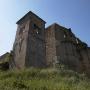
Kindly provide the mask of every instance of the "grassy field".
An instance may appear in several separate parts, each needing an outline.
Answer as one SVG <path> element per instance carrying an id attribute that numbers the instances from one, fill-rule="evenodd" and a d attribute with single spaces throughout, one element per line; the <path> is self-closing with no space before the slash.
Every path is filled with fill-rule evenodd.
<path id="1" fill-rule="evenodd" d="M 84 74 L 79 74 L 70 70 L 65 70 L 49 69 L 37 69 L 32 68 L 28 69 L 20 70 L 9 71 L 3 72 L 5 71 L 0 71 L 0 90 L 90 90 L 90 79 L 87 78 L 87 76 L 86 78 Z"/>

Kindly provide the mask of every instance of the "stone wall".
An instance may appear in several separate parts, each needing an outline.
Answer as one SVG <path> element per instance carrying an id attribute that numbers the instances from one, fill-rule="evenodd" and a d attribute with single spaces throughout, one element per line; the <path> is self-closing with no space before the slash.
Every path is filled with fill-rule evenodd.
<path id="1" fill-rule="evenodd" d="M 56 63 L 63 64 L 69 68 L 70 69 L 74 70 L 78 72 L 86 72 L 84 73 L 90 72 L 89 67 L 90 69 L 90 49 L 87 45 L 74 35 L 71 29 L 70 28 L 68 29 L 55 23 L 56 24 L 51 25 L 45 29 L 45 21 L 43 20 L 39 17 L 33 13 L 31 12 L 29 12 L 22 18 L 17 22 L 18 26 L 17 30 L 16 35 L 15 41 L 13 47 L 13 55 L 12 66 L 14 66 L 18 68 L 31 67 L 55 67 Z"/>
<path id="2" fill-rule="evenodd" d="M 47 28 L 46 29 L 46 33 L 45 31 L 46 37 L 45 35 L 46 41 L 46 57 L 47 65 L 55 65 L 57 63 L 63 64 L 69 68 L 70 69 L 74 70 L 78 72 L 84 72 L 84 71 L 88 72 L 90 70 L 88 70 L 90 66 L 89 64 L 90 58 L 90 56 L 87 54 L 89 54 L 89 50 L 87 49 L 88 47 L 72 33 L 71 29 L 68 29 L 57 24 L 54 24 L 52 25 Z M 82 49 L 85 47 L 86 46 L 86 49 Z"/>
<path id="3" fill-rule="evenodd" d="M 53 25 L 48 27 L 45 31 L 45 35 L 46 49 L 46 58 L 47 66 L 53 66 L 54 63 L 57 62 L 56 50 L 56 46 L 55 33 L 55 24 L 53 24 Z"/>
<path id="4" fill-rule="evenodd" d="M 43 22 L 37 18 L 33 16 L 31 19 L 31 21 L 29 25 L 28 37 L 27 44 L 27 48 L 26 52 L 27 50 L 26 55 L 26 66 L 28 67 L 32 66 L 30 67 L 45 67 L 45 34 L 44 36 L 45 32 L 45 22 Z"/>
<path id="5" fill-rule="evenodd" d="M 13 53 L 14 59 L 14 61 L 15 65 L 14 63 L 15 67 L 19 68 L 23 68 L 25 64 L 26 53 L 27 43 L 28 31 L 29 27 L 29 23 L 30 21 L 29 20 L 25 22 L 18 25 L 17 34 L 16 32 L 16 37 L 13 48 L 14 55 Z"/>
<path id="6" fill-rule="evenodd" d="M 44 66 L 45 62 L 45 34 L 44 36 L 45 32 L 44 34 L 45 25 L 45 21 L 44 21 L 36 15 L 34 13 L 30 12 L 28 13 L 22 18 L 17 22 L 18 26 L 17 30 L 16 35 L 15 41 L 13 47 L 13 56 L 14 60 L 12 61 L 12 65 L 17 68 L 19 69 L 21 68 L 33 66 L 31 67 L 37 67 Z"/>

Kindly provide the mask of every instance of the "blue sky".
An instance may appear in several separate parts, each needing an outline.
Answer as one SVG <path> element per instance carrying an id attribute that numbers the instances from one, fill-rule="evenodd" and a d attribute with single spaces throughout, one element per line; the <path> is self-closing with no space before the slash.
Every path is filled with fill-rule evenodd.
<path id="1" fill-rule="evenodd" d="M 11 50 L 12 48 L 15 37 L 16 32 L 17 28 L 16 21 L 17 21 L 24 15 L 29 11 L 33 11 L 35 13 L 47 22 L 46 25 L 46 27 L 51 24 L 55 22 L 57 22 L 59 24 L 68 28 L 72 28 L 72 30 L 76 35 L 78 37 L 83 41 L 87 43 L 90 46 L 90 14 L 90 0 L 0 0 L 0 55 L 4 54 L 6 52 Z"/>

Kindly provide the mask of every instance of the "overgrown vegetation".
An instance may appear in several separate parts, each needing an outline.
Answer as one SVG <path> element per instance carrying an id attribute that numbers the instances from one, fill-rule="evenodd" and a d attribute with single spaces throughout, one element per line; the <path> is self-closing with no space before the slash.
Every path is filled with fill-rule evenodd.
<path id="1" fill-rule="evenodd" d="M 58 69 L 60 70 L 56 69 L 38 69 L 31 68 L 22 70 L 6 71 L 0 71 L 0 90 L 90 90 L 90 80 L 83 74 L 79 74 L 70 70 Z"/>

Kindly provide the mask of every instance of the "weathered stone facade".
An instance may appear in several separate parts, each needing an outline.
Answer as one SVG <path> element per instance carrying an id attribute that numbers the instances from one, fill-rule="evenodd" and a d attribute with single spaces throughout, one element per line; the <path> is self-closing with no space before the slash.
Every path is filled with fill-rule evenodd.
<path id="1" fill-rule="evenodd" d="M 18 26 L 17 33 L 16 31 L 16 36 L 13 48 L 13 56 L 14 60 L 13 58 L 11 66 L 12 68 L 14 66 L 18 68 L 31 67 L 54 67 L 56 63 L 64 64 L 65 65 L 69 67 L 69 68 L 74 70 L 78 72 L 82 72 L 87 71 L 89 72 L 90 64 L 90 48 L 84 43 L 80 40 L 72 33 L 71 29 L 68 29 L 57 24 L 56 23 L 50 26 L 45 29 L 45 21 L 40 18 L 36 15 L 30 11 L 28 14 L 27 14 L 17 22 Z"/>
<path id="2" fill-rule="evenodd" d="M 34 67 L 44 67 L 45 65 L 45 34 L 44 36 L 45 32 L 44 34 L 45 30 L 44 31 L 45 27 L 45 21 L 44 21 L 36 15 L 34 13 L 30 12 L 28 13 L 22 18 L 17 22 L 18 26 L 18 27 L 15 40 L 13 48 L 13 54 L 14 60 L 12 62 L 11 67 L 13 67 L 13 65 L 18 68 L 31 67 L 29 66 Z"/>
<path id="3" fill-rule="evenodd" d="M 50 26 L 46 29 L 45 37 L 46 41 L 46 60 L 48 65 L 53 66 L 53 62 L 54 64 L 57 63 L 63 64 L 67 66 L 69 66 L 67 67 L 76 71 L 81 72 L 88 70 L 89 70 L 90 64 L 90 54 L 89 50 L 90 51 L 87 46 L 86 44 L 81 41 L 72 33 L 71 29 L 68 29 L 57 24 L 54 24 Z"/>

